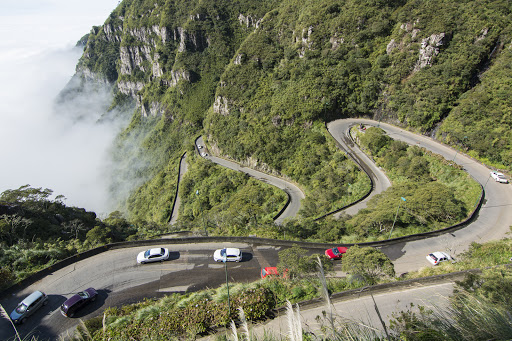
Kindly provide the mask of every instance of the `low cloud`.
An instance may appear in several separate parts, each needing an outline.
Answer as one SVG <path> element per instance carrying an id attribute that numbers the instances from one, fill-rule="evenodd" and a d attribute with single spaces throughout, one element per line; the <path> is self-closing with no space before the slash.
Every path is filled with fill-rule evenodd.
<path id="1" fill-rule="evenodd" d="M 80 95 L 55 107 L 55 100 L 60 92 L 70 80 L 77 61 L 82 51 L 76 48 L 30 56 L 8 64 L 0 65 L 0 90 L 3 98 L 0 102 L 0 144 L 2 148 L 2 160 L 0 170 L 0 192 L 9 189 L 14 189 L 26 184 L 36 187 L 50 188 L 57 194 L 63 194 L 67 199 L 66 204 L 73 206 L 82 207 L 100 214 L 108 213 L 115 207 L 109 196 L 111 174 L 109 150 L 115 137 L 126 123 L 126 120 L 99 120 L 110 105 L 111 99 L 108 89 L 92 88 Z M 128 115 L 114 115 L 120 118 Z"/>

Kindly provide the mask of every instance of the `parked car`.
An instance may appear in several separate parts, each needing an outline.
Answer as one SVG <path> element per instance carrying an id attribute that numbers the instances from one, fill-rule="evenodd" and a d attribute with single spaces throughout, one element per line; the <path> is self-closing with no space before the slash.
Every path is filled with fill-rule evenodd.
<path id="1" fill-rule="evenodd" d="M 281 276 L 277 268 L 278 267 L 265 267 L 261 269 L 261 278 L 274 277 L 281 277 Z M 283 271 L 282 278 L 287 278 L 288 276 L 288 269 L 286 269 Z"/>
<path id="2" fill-rule="evenodd" d="M 226 248 L 222 249 L 219 249 L 214 252 L 214 256 L 213 257 L 216 262 L 221 262 L 225 261 L 230 262 L 228 261 L 235 262 L 240 262 L 242 259 L 242 253 L 240 249 L 236 248 Z"/>
<path id="3" fill-rule="evenodd" d="M 337 259 L 341 259 L 344 253 L 345 254 L 347 252 L 348 248 L 346 247 L 336 247 L 329 249 L 325 250 L 325 254 L 329 259 L 333 260 Z"/>
<path id="4" fill-rule="evenodd" d="M 201 155 L 202 157 L 206 157 L 209 155 L 205 152 L 202 152 Z"/>
<path id="5" fill-rule="evenodd" d="M 142 252 L 139 253 L 137 257 L 137 263 L 142 264 L 146 264 L 144 263 L 163 261 L 169 259 L 169 250 L 166 248 L 153 248 L 146 251 Z"/>
<path id="6" fill-rule="evenodd" d="M 431 253 L 430 254 L 426 256 L 426 258 L 430 263 L 434 265 L 438 265 L 441 262 L 451 260 L 451 257 L 447 253 L 439 251 Z"/>
<path id="7" fill-rule="evenodd" d="M 19 303 L 15 309 L 11 312 L 10 317 L 14 323 L 23 324 L 29 316 L 30 316 L 41 307 L 48 304 L 48 297 L 44 292 L 40 291 L 35 291 Z"/>
<path id="8" fill-rule="evenodd" d="M 96 290 L 91 287 L 74 295 L 68 299 L 61 305 L 60 310 L 63 315 L 70 318 L 74 316 L 76 312 L 87 304 L 96 300 L 98 294 Z"/>
<path id="9" fill-rule="evenodd" d="M 496 171 L 491 171 L 490 174 L 493 179 L 497 182 L 504 183 L 508 183 L 508 179 L 506 178 L 504 174 Z"/>

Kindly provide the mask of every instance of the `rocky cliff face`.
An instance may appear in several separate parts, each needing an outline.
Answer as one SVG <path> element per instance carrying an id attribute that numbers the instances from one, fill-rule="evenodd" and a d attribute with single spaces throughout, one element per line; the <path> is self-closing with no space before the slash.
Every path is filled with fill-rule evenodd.
<path id="1" fill-rule="evenodd" d="M 164 59 L 177 59 L 177 55 L 186 53 L 203 52 L 210 44 L 210 39 L 204 29 L 189 29 L 181 27 L 170 28 L 166 26 L 155 25 L 138 27 L 130 27 L 123 16 L 118 16 L 117 18 L 109 20 L 102 26 L 93 28 L 81 61 L 77 68 L 77 72 L 85 79 L 95 82 L 112 83 L 119 92 L 134 99 L 143 116 L 158 116 L 165 113 L 165 105 L 158 101 L 146 99 L 143 90 L 149 86 L 156 84 L 169 88 L 175 87 L 179 82 L 191 82 L 190 72 L 182 67 L 160 62 L 163 48 L 170 52 Z M 113 80 L 105 76 L 103 70 L 97 68 L 99 54 L 110 48 L 115 52 L 108 56 L 107 64 L 117 65 L 118 77 Z M 191 21 L 200 21 L 204 18 L 199 14 L 190 17 Z"/>

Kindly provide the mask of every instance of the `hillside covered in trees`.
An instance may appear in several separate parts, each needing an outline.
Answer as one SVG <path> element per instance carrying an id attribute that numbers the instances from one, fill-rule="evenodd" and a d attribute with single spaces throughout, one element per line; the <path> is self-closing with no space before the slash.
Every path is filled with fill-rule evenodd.
<path id="1" fill-rule="evenodd" d="M 61 98 L 77 96 L 84 85 L 96 84 L 109 87 L 113 99 L 111 108 L 134 108 L 130 123 L 117 139 L 113 155 L 116 176 L 111 191 L 121 208 L 130 218 L 161 223 L 168 222 L 177 184 L 177 169 L 181 155 L 188 151 L 187 160 L 191 169 L 185 176 L 179 222 L 180 227 L 204 225 L 238 233 L 245 225 L 271 223 L 272 212 L 283 200 L 281 194 L 249 179 L 211 165 L 193 154 L 195 137 L 203 134 L 210 151 L 249 166 L 285 177 L 299 184 L 306 194 L 300 214 L 301 230 L 308 230 L 308 221 L 342 206 L 369 189 L 368 178 L 336 147 L 324 124 L 338 118 L 367 117 L 400 125 L 436 138 L 497 168 L 510 171 L 512 154 L 510 81 L 512 77 L 511 3 L 506 1 L 332 0 L 307 1 L 285 0 L 202 1 L 164 0 L 123 0 L 101 26 L 94 27 L 87 37 L 83 55 L 78 64 L 75 79 L 63 92 Z"/>

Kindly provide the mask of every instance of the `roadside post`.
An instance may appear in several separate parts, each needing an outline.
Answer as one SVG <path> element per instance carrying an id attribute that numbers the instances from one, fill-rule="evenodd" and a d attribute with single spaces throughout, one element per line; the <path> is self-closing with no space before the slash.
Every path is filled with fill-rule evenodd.
<path id="1" fill-rule="evenodd" d="M 226 252 L 223 256 L 223 261 L 225 266 L 226 284 L 227 288 L 228 304 L 228 314 L 229 318 L 231 316 L 230 309 L 230 302 L 229 285 L 228 280 L 227 263 L 227 256 Z"/>

